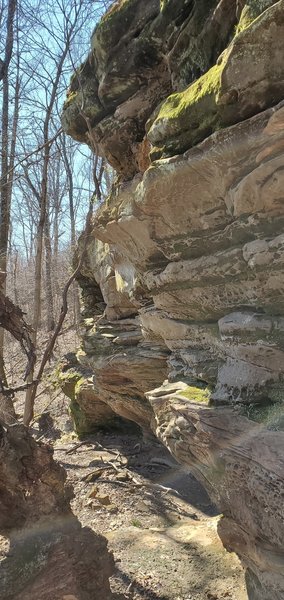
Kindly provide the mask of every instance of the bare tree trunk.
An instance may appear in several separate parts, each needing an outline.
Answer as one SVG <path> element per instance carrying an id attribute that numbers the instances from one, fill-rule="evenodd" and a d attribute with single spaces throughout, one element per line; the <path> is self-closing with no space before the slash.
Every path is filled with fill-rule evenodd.
<path id="1" fill-rule="evenodd" d="M 58 275 L 58 265 L 59 243 L 59 217 L 61 205 L 60 196 L 60 189 L 61 183 L 60 179 L 61 171 L 61 163 L 60 156 L 57 163 L 56 180 L 55 190 L 54 205 L 54 215 L 53 238 L 53 254 L 54 276 L 54 287 L 56 299 L 58 299 L 60 292 L 59 280 Z"/>
<path id="2" fill-rule="evenodd" d="M 52 113 L 56 98 L 59 83 L 64 63 L 69 51 L 71 36 L 74 25 L 74 23 L 66 34 L 66 43 L 57 67 L 56 76 L 53 83 L 49 103 L 47 107 L 44 124 L 43 133 L 44 151 L 42 177 L 41 182 L 40 205 L 40 214 L 37 232 L 37 243 L 35 269 L 34 303 L 33 326 L 33 336 L 32 340 L 36 348 L 37 335 L 39 326 L 41 299 L 42 267 L 43 246 L 45 227 L 47 217 L 48 171 L 50 159 L 50 150 L 54 139 L 49 140 L 49 130 Z M 34 397 L 33 386 L 27 390 L 26 396 L 23 421 L 25 425 L 29 425 L 33 417 Z M 29 376 L 29 383 L 33 380 L 34 373 L 32 370 Z"/>
<path id="3" fill-rule="evenodd" d="M 41 308 L 41 295 L 42 273 L 42 267 L 43 245 L 45 225 L 46 215 L 47 187 L 48 168 L 50 156 L 50 148 L 47 144 L 44 149 L 44 157 L 42 177 L 40 215 L 37 230 L 35 268 L 35 274 L 34 297 L 32 342 L 36 348 L 37 336 L 40 322 Z M 23 421 L 25 425 L 29 424 L 33 415 L 31 415 L 32 410 L 32 387 L 27 389 L 26 395 Z M 45 124 L 44 140 L 45 138 L 48 142 L 48 133 L 49 117 Z M 33 382 L 34 370 L 32 370 L 29 375 L 28 382 L 29 383 Z"/>
<path id="4" fill-rule="evenodd" d="M 7 29 L 7 34 L 6 39 L 3 81 L 2 116 L 1 122 L 2 128 L 1 153 L 1 197 L 0 242 L 0 269 L 5 272 L 7 264 L 7 253 L 9 232 L 10 216 L 10 204 L 9 193 L 10 189 L 9 172 L 9 137 L 8 133 L 9 119 L 9 82 L 8 73 L 10 61 L 12 56 L 14 37 L 14 32 L 13 27 L 16 8 L 16 0 L 9 0 L 8 6 Z"/>
<path id="5" fill-rule="evenodd" d="M 18 296 L 17 281 L 18 263 L 18 252 L 19 251 L 15 250 L 15 255 L 13 269 L 13 278 L 14 296 L 15 304 L 18 305 L 19 303 Z"/>
<path id="6" fill-rule="evenodd" d="M 76 242 L 76 223 L 74 203 L 74 192 L 73 175 L 69 159 L 67 152 L 65 134 L 62 138 L 62 150 L 65 167 L 67 176 L 68 186 L 69 208 L 70 219 L 71 229 L 71 254 L 73 255 L 75 250 Z M 79 287 L 76 280 L 74 280 L 73 285 L 74 311 L 74 321 L 77 330 L 79 325 L 80 319 L 80 304 Z"/>
<path id="7" fill-rule="evenodd" d="M 1 126 L 2 126 L 1 151 L 1 169 L 0 192 L 0 270 L 6 273 L 7 267 L 7 257 L 10 219 L 10 208 L 11 200 L 10 196 L 11 190 L 9 178 L 9 137 L 8 133 L 9 119 L 9 66 L 12 56 L 14 40 L 14 20 L 17 4 L 17 0 L 9 0 L 8 5 L 7 26 L 7 30 L 5 48 L 5 56 L 2 71 L 3 90 Z M 0 331 L 0 377 L 4 383 L 6 381 L 3 352 L 4 346 L 4 330 Z M 2 286 L 2 291 L 5 292 L 6 288 L 6 280 L 4 279 Z"/>
<path id="8" fill-rule="evenodd" d="M 60 333 L 66 316 L 68 311 L 68 292 L 71 285 L 78 275 L 82 266 L 84 260 L 86 256 L 87 246 L 92 228 L 92 223 L 93 205 L 91 200 L 87 216 L 85 228 L 83 236 L 83 245 L 78 264 L 75 270 L 68 280 L 64 287 L 62 295 L 62 304 L 59 318 L 55 328 L 45 349 L 35 380 L 28 390 L 29 394 L 26 398 L 24 417 L 24 424 L 28 426 L 33 418 L 34 410 L 34 406 L 38 385 L 42 377 L 46 365 L 52 354 L 57 338 Z"/>
<path id="9" fill-rule="evenodd" d="M 51 269 L 52 265 L 52 252 L 50 234 L 49 207 L 48 206 L 49 202 L 47 200 L 47 213 L 45 221 L 45 264 L 46 286 L 46 299 L 47 317 L 46 322 L 48 331 L 53 331 L 55 327 L 54 310 L 53 292 L 52 285 Z"/>

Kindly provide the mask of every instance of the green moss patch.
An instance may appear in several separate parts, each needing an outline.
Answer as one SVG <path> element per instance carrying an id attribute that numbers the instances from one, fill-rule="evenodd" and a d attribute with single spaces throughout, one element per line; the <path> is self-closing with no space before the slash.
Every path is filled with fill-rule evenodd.
<path id="1" fill-rule="evenodd" d="M 192 402 L 199 403 L 208 404 L 208 403 L 210 399 L 210 392 L 209 388 L 201 388 L 192 386 L 188 386 L 186 389 L 181 392 L 179 392 L 179 395 L 184 397 L 188 400 Z"/>
<path id="2" fill-rule="evenodd" d="M 76 386 L 82 379 L 82 375 L 75 370 L 71 369 L 66 371 L 62 371 L 58 368 L 55 373 L 55 378 L 54 383 L 56 387 L 61 388 L 64 394 L 71 399 L 71 401 L 75 399 L 76 390 Z"/>
<path id="3" fill-rule="evenodd" d="M 148 137 L 153 147 L 150 155 L 152 160 L 168 157 L 183 153 L 198 144 L 218 130 L 232 125 L 259 112 L 259 95 L 267 107 L 271 104 L 271 96 L 267 93 L 263 93 L 263 99 L 256 84 L 258 80 L 253 71 L 248 70 L 248 76 L 243 78 L 242 74 L 247 67 L 250 46 L 255 49 L 254 52 L 261 51 L 261 42 L 257 40 L 257 30 L 266 31 L 266 25 L 261 29 L 262 15 L 269 7 L 275 3 L 271 0 L 248 0 L 242 12 L 239 24 L 236 30 L 236 34 L 227 48 L 220 56 L 217 64 L 212 67 L 198 79 L 189 85 L 185 90 L 170 95 L 160 106 L 148 122 Z M 251 104 L 246 99 L 250 91 L 250 81 L 253 89 Z M 273 97 L 274 104 L 277 99 Z M 166 5 L 162 3 L 163 9 Z M 251 25 L 256 22 L 256 26 Z"/>
<path id="4" fill-rule="evenodd" d="M 167 6 L 169 2 L 169 0 L 160 0 L 160 11 L 163 12 Z"/>
<path id="5" fill-rule="evenodd" d="M 70 405 L 70 412 L 74 425 L 75 430 L 79 437 L 92 432 L 93 428 L 91 424 L 78 403 L 77 399 L 81 386 L 84 384 L 85 380 L 84 376 L 75 368 L 71 368 L 65 371 L 61 369 L 60 364 L 55 372 L 54 385 L 62 390 L 65 395 L 71 400 Z"/>
<path id="6" fill-rule="evenodd" d="M 223 69 L 222 65 L 216 65 L 182 92 L 172 94 L 162 105 L 148 133 L 150 140 L 154 145 L 158 142 L 159 148 L 154 148 L 151 154 L 151 158 L 157 158 L 157 149 L 159 155 L 170 155 L 175 152 L 180 153 L 199 142 L 221 126 L 221 121 L 217 104 L 218 96 L 220 89 L 221 74 Z"/>
<path id="7" fill-rule="evenodd" d="M 110 7 L 103 16 L 102 19 L 102 23 L 106 21 L 115 15 L 115 13 L 116 13 L 124 7 L 122 6 L 129 5 L 131 1 L 132 0 L 116 0 Z"/>
<path id="8" fill-rule="evenodd" d="M 79 438 L 94 432 L 95 428 L 94 424 L 90 422 L 90 421 L 76 400 L 77 399 L 73 399 L 70 404 L 70 411 L 74 424 L 75 430 Z"/>
<path id="9" fill-rule="evenodd" d="M 180 117 L 184 118 L 187 110 L 193 107 L 197 108 L 199 103 L 208 96 L 212 96 L 215 97 L 219 90 L 220 86 L 220 75 L 222 70 L 220 65 L 216 65 L 209 70 L 209 71 L 188 87 L 185 91 L 171 95 L 163 104 L 159 113 L 158 118 L 161 119 L 166 118 L 170 120 L 180 118 Z"/>
<path id="10" fill-rule="evenodd" d="M 243 31 L 252 24 L 252 22 L 268 8 L 272 5 L 276 3 L 276 0 L 248 0 L 242 11 L 239 22 L 236 28 L 236 35 Z"/>

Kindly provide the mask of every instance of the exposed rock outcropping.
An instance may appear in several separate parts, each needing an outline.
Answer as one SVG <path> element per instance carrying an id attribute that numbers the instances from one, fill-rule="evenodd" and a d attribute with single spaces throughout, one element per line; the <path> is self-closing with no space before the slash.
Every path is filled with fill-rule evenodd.
<path id="1" fill-rule="evenodd" d="M 214 498 L 223 514 L 218 531 L 227 549 L 237 552 L 246 568 L 249 600 L 280 600 L 284 594 L 284 480 L 283 445 L 284 272 L 283 197 L 284 173 L 284 1 L 186 0 L 121 0 L 106 14 L 93 33 L 91 54 L 73 77 L 61 120 L 66 131 L 77 139 L 89 143 L 115 167 L 119 178 L 107 202 L 98 210 L 81 279 L 88 300 L 82 348 L 78 355 L 79 362 L 90 369 L 89 383 L 95 393 L 92 400 L 154 432 L 167 445 L 178 460 L 191 466 Z M 90 301 L 93 296 L 104 310 L 99 319 Z"/>
<path id="2" fill-rule="evenodd" d="M 69 504 L 72 491 L 65 485 L 66 473 L 53 459 L 51 448 L 42 444 L 37 444 L 24 426 L 17 424 L 0 427 L 0 534 L 10 538 L 10 548 L 6 558 L 0 561 L 0 600 L 7 600 L 103 600 L 118 600 L 110 593 L 109 578 L 114 570 L 114 560 L 108 552 L 106 539 L 87 528 L 83 528 L 71 512 Z"/>

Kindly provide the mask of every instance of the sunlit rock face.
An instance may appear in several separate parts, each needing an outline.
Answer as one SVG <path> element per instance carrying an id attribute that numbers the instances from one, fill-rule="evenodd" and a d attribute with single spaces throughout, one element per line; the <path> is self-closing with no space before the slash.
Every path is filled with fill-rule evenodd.
<path id="1" fill-rule="evenodd" d="M 149 148 L 145 141 L 145 124 L 159 103 L 173 91 L 182 89 L 210 67 L 227 44 L 237 22 L 235 0 L 200 0 L 196 2 L 189 0 L 173 0 L 162 2 L 158 0 L 136 0 L 126 1 L 120 0 L 114 4 L 95 29 L 91 42 L 92 49 L 86 62 L 82 64 L 72 79 L 63 112 L 62 121 L 65 131 L 80 141 L 86 141 L 100 148 L 111 164 L 128 179 L 150 164 L 145 154 Z"/>
<path id="2" fill-rule="evenodd" d="M 57 374 L 58 381 L 62 389 L 71 400 L 71 408 L 78 434 L 83 434 L 93 431 L 100 427 L 121 427 L 122 423 L 117 416 L 139 425 L 145 435 L 149 436 L 153 414 L 150 404 L 145 396 L 145 390 L 155 388 L 167 375 L 167 359 L 170 351 L 158 340 L 144 340 L 138 309 L 145 301 L 142 289 L 138 292 L 139 298 L 135 298 L 132 292 L 133 288 L 138 289 L 137 273 L 133 264 L 117 251 L 115 247 L 93 239 L 88 243 L 87 254 L 80 275 L 84 308 L 81 327 L 82 345 L 76 357 L 68 357 Z"/>
<path id="3" fill-rule="evenodd" d="M 237 552 L 246 568 L 249 600 L 280 600 L 284 595 L 283 497 L 284 493 L 283 433 L 284 283 L 284 158 L 284 1 L 156 2 L 129 1 L 116 3 L 94 31 L 91 55 L 72 81 L 63 114 L 63 126 L 69 134 L 91 144 L 115 166 L 119 178 L 106 203 L 97 212 L 82 277 L 100 288 L 103 297 L 102 320 L 98 320 L 94 309 L 87 310 L 80 362 L 89 366 L 100 400 L 115 412 L 139 424 L 145 430 L 149 427 L 182 463 L 190 465 L 206 486 L 223 514 L 218 530 L 226 547 Z M 93 117 L 78 108 L 85 89 L 86 111 L 94 107 Z M 103 106 L 104 113 L 97 112 L 97 105 Z M 87 94 L 93 84 L 93 98 Z"/>

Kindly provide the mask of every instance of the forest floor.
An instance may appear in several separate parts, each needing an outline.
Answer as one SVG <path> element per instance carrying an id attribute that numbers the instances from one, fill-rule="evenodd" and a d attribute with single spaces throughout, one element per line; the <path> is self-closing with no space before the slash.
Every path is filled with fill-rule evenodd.
<path id="1" fill-rule="evenodd" d="M 116 570 L 110 585 L 115 593 L 124 593 L 126 600 L 247 600 L 243 571 L 236 555 L 225 552 L 217 533 L 218 515 L 205 491 L 190 472 L 179 466 L 167 450 L 156 439 L 144 445 L 138 434 L 99 433 L 83 441 L 79 441 L 73 430 L 68 411 L 68 399 L 61 393 L 51 388 L 47 377 L 39 389 L 36 407 L 37 416 L 33 425 L 35 438 L 53 445 L 55 458 L 66 469 L 69 481 L 74 489 L 72 508 L 81 523 L 106 536 L 115 559 Z M 4 557 L 8 549 L 7 540 L 0 540 L 0 558 Z M 67 351 L 63 338 L 56 352 L 60 357 Z M 38 417 L 47 407 L 51 418 L 39 422 Z M 19 394 L 16 410 L 20 415 L 23 408 L 23 395 Z M 15 368 L 16 357 L 10 352 L 11 365 Z M 76 345 L 71 338 L 66 346 Z"/>
<path id="2" fill-rule="evenodd" d="M 55 457 L 66 470 L 74 489 L 73 510 L 83 525 L 90 527 L 106 536 L 115 559 L 116 571 L 111 581 L 113 591 L 125 594 L 125 598 L 131 600 L 247 600 L 243 571 L 236 556 L 225 551 L 217 535 L 218 516 L 205 491 L 191 474 L 178 465 L 164 447 L 155 441 L 145 447 L 138 435 L 104 433 L 97 434 L 83 443 L 76 439 L 72 433 L 66 433 L 53 442 Z"/>

